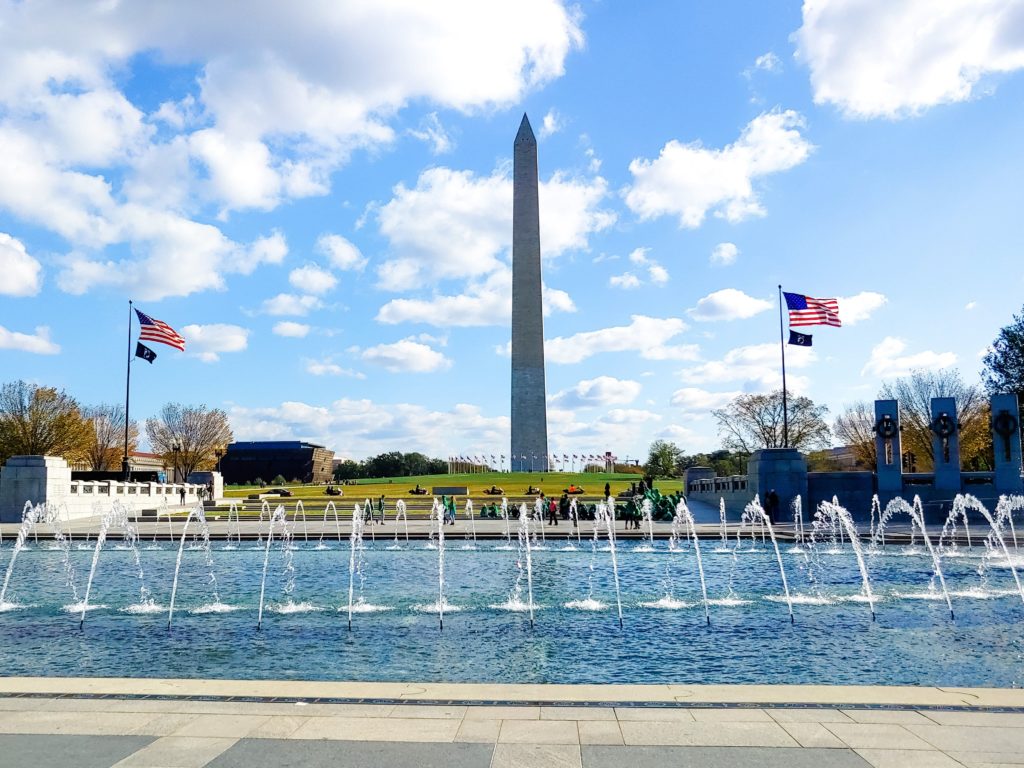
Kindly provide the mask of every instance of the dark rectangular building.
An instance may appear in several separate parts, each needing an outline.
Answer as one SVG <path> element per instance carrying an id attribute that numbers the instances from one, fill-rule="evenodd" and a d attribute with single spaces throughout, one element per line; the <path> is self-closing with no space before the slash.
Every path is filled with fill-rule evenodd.
<path id="1" fill-rule="evenodd" d="M 279 475 L 289 482 L 296 480 L 306 483 L 326 483 L 332 479 L 332 465 L 334 453 L 323 446 L 301 441 L 254 441 L 231 443 L 221 461 L 221 470 L 226 484 L 249 484 L 261 479 L 269 484 Z"/>

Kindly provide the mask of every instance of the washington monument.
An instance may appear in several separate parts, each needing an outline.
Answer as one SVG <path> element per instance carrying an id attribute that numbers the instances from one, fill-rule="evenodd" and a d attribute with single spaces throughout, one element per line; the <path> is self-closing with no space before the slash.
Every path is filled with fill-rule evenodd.
<path id="1" fill-rule="evenodd" d="M 511 471 L 546 471 L 548 464 L 544 346 L 538 189 L 538 166 L 537 143 L 528 119 L 524 114 L 514 145 L 513 198 L 513 268 L 511 358 Z"/>

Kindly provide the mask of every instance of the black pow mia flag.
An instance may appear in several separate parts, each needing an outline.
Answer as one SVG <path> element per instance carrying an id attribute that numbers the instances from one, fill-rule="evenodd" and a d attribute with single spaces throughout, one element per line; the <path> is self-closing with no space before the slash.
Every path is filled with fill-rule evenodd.
<path id="1" fill-rule="evenodd" d="M 144 360 L 152 364 L 157 356 L 155 352 L 146 346 L 138 342 L 137 341 L 135 356 Z"/>
<path id="2" fill-rule="evenodd" d="M 812 346 L 812 335 L 798 332 L 790 330 L 789 344 L 797 346 L 810 347 Z"/>

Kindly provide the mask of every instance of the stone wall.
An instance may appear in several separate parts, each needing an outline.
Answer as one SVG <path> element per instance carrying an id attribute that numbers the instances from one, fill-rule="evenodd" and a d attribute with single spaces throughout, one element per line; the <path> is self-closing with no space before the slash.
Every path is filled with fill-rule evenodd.
<path id="1" fill-rule="evenodd" d="M 199 500 L 198 494 L 205 486 L 196 484 L 144 483 L 109 481 L 72 481 L 70 468 L 63 458 L 46 456 L 16 456 L 10 458 L 0 473 L 0 523 L 20 523 L 26 502 L 35 504 L 48 503 L 67 508 L 68 519 L 89 517 L 106 511 L 116 499 L 139 514 L 165 506 L 176 506 L 181 504 L 181 490 L 185 489 L 185 504 L 193 504 Z"/>
<path id="2" fill-rule="evenodd" d="M 704 467 L 694 467 L 684 471 L 684 492 L 687 497 L 718 507 L 721 500 L 725 501 L 727 518 L 731 520 L 738 519 L 744 508 L 753 499 L 753 493 L 748 490 L 747 476 L 741 475 L 726 477 L 716 477 L 713 469 Z"/>

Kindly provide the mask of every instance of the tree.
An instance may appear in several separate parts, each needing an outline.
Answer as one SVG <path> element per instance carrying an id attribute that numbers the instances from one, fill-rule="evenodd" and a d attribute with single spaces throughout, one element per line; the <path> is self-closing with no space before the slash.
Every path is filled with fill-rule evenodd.
<path id="1" fill-rule="evenodd" d="M 749 453 L 743 452 L 737 452 L 721 449 L 710 453 L 701 453 L 688 456 L 682 454 L 677 462 L 677 472 L 681 475 L 683 470 L 693 467 L 709 467 L 715 470 L 717 476 L 724 477 L 747 474 L 747 462 L 749 458 Z"/>
<path id="2" fill-rule="evenodd" d="M 655 440 L 650 446 L 647 461 L 644 467 L 646 474 L 655 477 L 673 477 L 676 473 L 676 464 L 682 454 L 681 450 L 674 443 L 662 440 Z"/>
<path id="3" fill-rule="evenodd" d="M 864 401 L 858 401 L 846 407 L 843 413 L 836 417 L 833 428 L 833 432 L 843 443 L 851 448 L 858 464 L 873 469 L 876 465 L 876 448 L 874 428 L 875 422 L 874 413 L 871 405 Z"/>
<path id="4" fill-rule="evenodd" d="M 744 394 L 737 397 L 728 405 L 721 409 L 713 410 L 712 414 L 718 423 L 718 430 L 724 448 L 751 454 L 756 449 L 784 447 L 782 389 L 765 394 Z M 803 451 L 815 448 L 825 447 L 829 444 L 830 430 L 824 419 L 828 412 L 828 407 L 817 405 L 807 397 L 791 395 L 788 399 L 788 446 Z"/>
<path id="5" fill-rule="evenodd" d="M 87 454 L 90 438 L 90 430 L 75 399 L 65 392 L 48 387 L 42 387 L 19 380 L 0 386 L 0 464 L 13 455 L 59 455 L 70 462 L 82 460 Z"/>
<path id="6" fill-rule="evenodd" d="M 956 399 L 961 459 L 962 466 L 978 469 L 990 468 L 993 464 L 991 434 L 989 428 L 989 405 L 978 385 L 965 385 L 956 368 L 936 371 L 917 370 L 905 377 L 883 384 L 878 397 L 899 401 L 902 451 L 914 453 L 919 471 L 929 471 L 934 467 L 933 434 L 930 429 L 931 420 L 931 399 L 937 397 L 951 397 Z"/>
<path id="7" fill-rule="evenodd" d="M 93 470 L 98 471 L 120 469 L 124 450 L 125 411 L 122 405 L 101 404 L 84 409 L 83 414 L 89 425 L 91 438 L 88 450 L 88 459 Z M 139 431 L 137 423 L 133 419 L 128 426 L 128 451 L 134 451 L 137 446 Z"/>
<path id="8" fill-rule="evenodd" d="M 360 463 L 350 459 L 341 461 L 334 467 L 333 476 L 336 482 L 363 477 L 363 469 Z"/>
<path id="9" fill-rule="evenodd" d="M 209 409 L 205 406 L 186 406 L 176 403 L 169 403 L 163 407 L 158 418 L 148 418 L 145 424 L 146 434 L 155 452 L 159 453 L 174 469 L 176 478 L 186 479 L 192 472 L 202 469 L 213 468 L 216 464 L 215 450 L 233 441 L 233 437 L 226 413 L 219 409 Z"/>
<path id="10" fill-rule="evenodd" d="M 1001 329 L 997 337 L 984 357 L 982 376 L 985 388 L 989 394 L 1016 393 L 1019 398 L 1024 397 L 1024 309 L 1020 315 L 1014 315 L 1012 323 Z"/>

